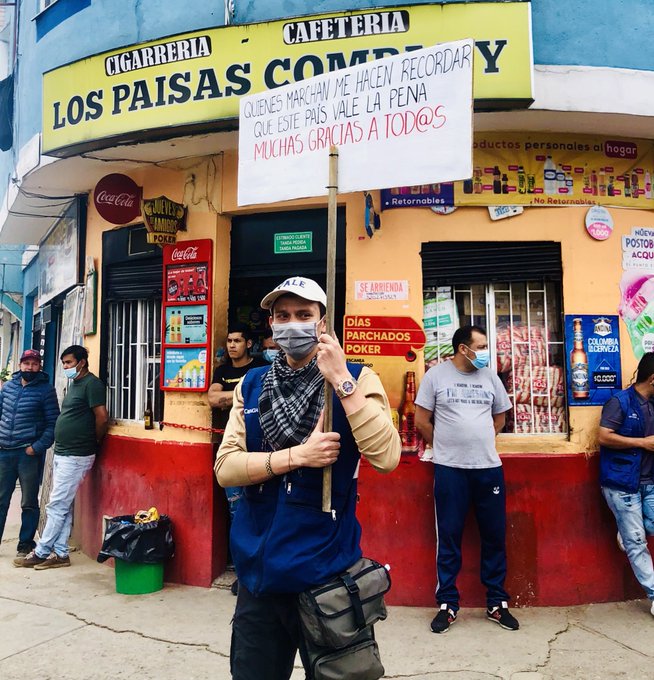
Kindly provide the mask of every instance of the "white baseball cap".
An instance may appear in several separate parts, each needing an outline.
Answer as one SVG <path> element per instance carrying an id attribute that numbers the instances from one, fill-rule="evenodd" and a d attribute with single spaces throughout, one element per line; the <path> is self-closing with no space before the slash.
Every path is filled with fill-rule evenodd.
<path id="1" fill-rule="evenodd" d="M 261 302 L 261 307 L 267 310 L 271 309 L 277 298 L 287 294 L 292 294 L 309 301 L 317 302 L 326 307 L 326 294 L 319 284 L 314 281 L 314 280 L 302 277 L 290 277 L 280 284 L 265 296 Z"/>

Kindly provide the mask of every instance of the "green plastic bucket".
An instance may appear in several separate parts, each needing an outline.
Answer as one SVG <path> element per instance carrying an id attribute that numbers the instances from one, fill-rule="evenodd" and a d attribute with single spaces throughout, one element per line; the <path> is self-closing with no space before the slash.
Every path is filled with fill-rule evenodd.
<path id="1" fill-rule="evenodd" d="M 164 567 L 163 563 L 151 564 L 132 563 L 116 558 L 115 561 L 115 570 L 116 592 L 123 594 L 145 594 L 155 592 L 163 588 L 163 579 Z"/>

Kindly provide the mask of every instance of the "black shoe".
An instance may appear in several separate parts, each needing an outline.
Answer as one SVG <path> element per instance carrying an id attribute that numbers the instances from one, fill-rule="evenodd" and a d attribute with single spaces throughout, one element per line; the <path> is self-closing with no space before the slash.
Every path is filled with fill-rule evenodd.
<path id="1" fill-rule="evenodd" d="M 230 588 L 232 595 L 237 596 L 238 594 L 238 587 L 239 589 L 238 579 L 235 579 L 233 583 L 231 584 Z"/>
<path id="2" fill-rule="evenodd" d="M 452 624 L 456 621 L 457 615 L 455 611 L 448 607 L 445 603 L 440 606 L 440 610 L 431 622 L 431 631 L 438 634 L 447 632 L 451 624 Z"/>
<path id="3" fill-rule="evenodd" d="M 515 617 L 509 612 L 508 604 L 504 601 L 500 606 L 495 606 L 487 609 L 487 617 L 488 619 L 497 623 L 503 628 L 507 630 L 519 630 L 519 623 Z"/>

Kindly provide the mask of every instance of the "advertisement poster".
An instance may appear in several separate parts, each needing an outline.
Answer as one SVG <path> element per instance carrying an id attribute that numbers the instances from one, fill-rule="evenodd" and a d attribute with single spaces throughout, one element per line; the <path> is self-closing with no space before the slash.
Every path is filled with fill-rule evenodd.
<path id="1" fill-rule="evenodd" d="M 192 391 L 205 391 L 209 388 L 206 375 L 210 374 L 211 304 L 195 304 L 195 302 L 211 300 L 212 265 L 213 243 L 211 239 L 201 239 L 170 244 L 163 247 L 164 268 L 163 283 L 166 293 L 162 313 L 162 332 L 163 342 L 161 380 L 161 390 Z"/>
<path id="2" fill-rule="evenodd" d="M 565 315 L 565 324 L 567 375 L 567 393 L 569 406 L 590 406 L 603 405 L 613 394 L 622 389 L 622 382 L 618 317 L 598 315 Z"/>
<path id="3" fill-rule="evenodd" d="M 238 206 L 326 195 L 329 182 L 329 151 L 332 145 L 338 146 L 338 189 L 341 193 L 378 189 L 404 184 L 450 181 L 467 177 L 471 174 L 473 53 L 475 44 L 470 39 L 444 43 L 319 75 L 301 82 L 241 98 L 239 119 Z"/>
<path id="4" fill-rule="evenodd" d="M 654 351 L 654 230 L 642 227 L 634 227 L 630 234 L 622 237 L 622 254 L 623 273 L 620 283 L 621 299 L 618 311 L 628 331 L 635 357 L 640 360 L 645 352 Z"/>
<path id="5" fill-rule="evenodd" d="M 206 344 L 207 340 L 207 317 L 208 309 L 206 305 L 192 305 L 179 308 L 172 306 L 166 307 L 166 344 Z"/>
<path id="6" fill-rule="evenodd" d="M 168 389 L 185 390 L 204 390 L 208 387 L 206 383 L 207 367 L 206 369 L 207 353 L 206 349 L 190 348 L 176 348 L 166 347 L 164 351 L 164 371 L 162 371 L 164 387 Z"/>
<path id="7" fill-rule="evenodd" d="M 654 144 L 653 140 L 610 138 L 600 138 L 588 135 L 495 132 L 491 133 L 475 133 L 473 141 L 473 172 L 468 179 L 454 183 L 444 194 L 445 205 L 466 206 L 509 205 L 534 206 L 597 205 L 654 209 L 654 197 L 652 183 L 654 176 Z M 382 208 L 430 205 L 432 185 L 424 184 L 415 186 L 382 190 Z"/>
<path id="8" fill-rule="evenodd" d="M 59 220 L 54 228 L 42 243 L 39 250 L 39 268 L 41 273 L 39 282 L 38 305 L 42 306 L 55 296 L 78 283 L 78 258 L 77 213 L 77 205 L 73 204 Z"/>
<path id="9" fill-rule="evenodd" d="M 179 265 L 168 266 L 166 270 L 166 302 L 200 302 L 208 300 L 207 275 L 207 267 L 205 263 L 193 266 L 177 266 Z"/>

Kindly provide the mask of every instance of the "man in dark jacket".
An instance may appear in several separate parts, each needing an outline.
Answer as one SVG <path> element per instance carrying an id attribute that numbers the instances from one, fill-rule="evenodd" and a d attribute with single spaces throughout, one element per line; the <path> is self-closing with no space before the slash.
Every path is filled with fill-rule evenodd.
<path id="1" fill-rule="evenodd" d="M 25 557 L 35 546 L 34 538 L 39 522 L 39 503 L 38 496 L 46 450 L 53 444 L 55 423 L 60 412 L 56 392 L 45 373 L 41 371 L 41 358 L 38 350 L 28 349 L 22 353 L 18 370 L 0 392 L 0 541 L 3 534 L 9 506 L 18 478 L 20 482 L 22 517 L 16 556 Z"/>

